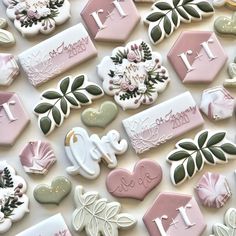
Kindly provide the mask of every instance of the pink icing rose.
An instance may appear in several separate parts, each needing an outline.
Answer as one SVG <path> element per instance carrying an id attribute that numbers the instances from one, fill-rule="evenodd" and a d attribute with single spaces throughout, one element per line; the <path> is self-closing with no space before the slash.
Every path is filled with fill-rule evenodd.
<path id="1" fill-rule="evenodd" d="M 27 13 L 28 18 L 32 19 L 36 18 L 37 19 L 38 14 L 32 10 L 28 10 Z"/>
<path id="2" fill-rule="evenodd" d="M 127 59 L 132 62 L 136 61 L 137 57 L 136 53 L 134 51 L 130 51 L 127 56 Z"/>
<path id="3" fill-rule="evenodd" d="M 121 82 L 120 87 L 121 85 L 121 89 L 124 91 L 127 91 L 129 88 L 129 84 L 126 82 Z"/>

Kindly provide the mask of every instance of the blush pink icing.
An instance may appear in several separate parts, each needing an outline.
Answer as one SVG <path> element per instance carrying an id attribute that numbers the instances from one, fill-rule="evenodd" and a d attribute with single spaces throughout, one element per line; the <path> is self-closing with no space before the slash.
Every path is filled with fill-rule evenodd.
<path id="1" fill-rule="evenodd" d="M 20 160 L 25 172 L 30 173 L 43 174 L 47 174 L 48 171 L 51 166 L 56 162 L 56 158 L 53 150 L 51 146 L 48 142 L 42 141 L 33 141 L 35 142 L 30 142 L 26 144 L 26 145 L 20 154 Z"/>
<path id="2" fill-rule="evenodd" d="M 132 0 L 90 0 L 85 7 L 81 13 L 81 16 L 87 26 L 89 31 L 94 39 L 98 41 L 125 42 L 133 30 L 140 20 L 140 16 Z M 117 2 L 123 14 L 121 14 L 118 9 L 113 2 Z M 92 15 L 94 13 L 98 16 L 97 23 Z M 102 28 L 98 23 L 102 24 Z"/>
<path id="3" fill-rule="evenodd" d="M 202 214 L 196 201 L 192 196 L 174 193 L 165 193 L 158 194 L 158 196 L 153 205 L 146 213 L 143 218 L 144 223 L 146 226 L 150 236 L 190 236 L 188 235 L 201 236 L 206 227 L 206 224 Z"/>
<path id="4" fill-rule="evenodd" d="M 16 93 L 8 92 L 0 92 L 0 142 L 0 146 L 6 146 L 13 145 L 16 140 L 26 127 L 30 121 L 29 117 L 25 110 L 20 99 Z"/>
<path id="5" fill-rule="evenodd" d="M 214 32 L 208 31 L 188 31 L 181 34 L 168 54 L 168 58 L 182 82 L 185 83 L 209 83 L 214 80 L 226 62 L 228 57 L 225 52 L 216 36 Z M 211 70 L 208 68 L 215 68 Z"/>
<path id="6" fill-rule="evenodd" d="M 195 189 L 195 190 L 200 201 L 204 206 L 214 208 L 222 208 L 232 195 L 229 186 L 225 177 L 225 176 L 215 173 L 206 172 L 208 173 L 204 174 L 198 183 Z"/>
<path id="7" fill-rule="evenodd" d="M 161 182 L 162 178 L 162 170 L 159 164 L 153 161 L 149 160 L 141 160 L 136 164 L 132 173 L 124 169 L 116 169 L 110 172 L 107 178 L 106 182 L 106 186 L 108 190 L 112 195 L 116 197 L 120 197 L 125 198 L 123 197 L 133 198 L 139 200 L 143 200 L 147 194 Z"/>

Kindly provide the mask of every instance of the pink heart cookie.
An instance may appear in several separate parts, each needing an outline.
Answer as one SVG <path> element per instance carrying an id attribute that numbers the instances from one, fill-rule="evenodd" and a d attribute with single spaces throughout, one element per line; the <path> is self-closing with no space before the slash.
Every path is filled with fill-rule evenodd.
<path id="1" fill-rule="evenodd" d="M 133 198 L 139 200 L 143 200 L 148 193 L 161 182 L 162 178 L 162 170 L 159 164 L 153 161 L 149 160 L 141 160 L 136 164 L 132 173 L 124 169 L 118 169 L 111 171 L 107 177 L 106 181 L 106 185 L 107 189 L 113 196 L 118 197 L 125 198 L 125 197 L 129 198 Z"/>

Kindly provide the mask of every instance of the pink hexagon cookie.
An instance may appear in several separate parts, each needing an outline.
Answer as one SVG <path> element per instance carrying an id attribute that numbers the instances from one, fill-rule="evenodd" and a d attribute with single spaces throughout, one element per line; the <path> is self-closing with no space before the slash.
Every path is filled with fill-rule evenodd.
<path id="1" fill-rule="evenodd" d="M 181 34 L 168 54 L 168 58 L 182 82 L 185 83 L 209 83 L 213 81 L 224 65 L 227 60 L 227 56 L 225 52 L 217 38 L 214 32 L 208 31 L 188 31 Z"/>
<path id="2" fill-rule="evenodd" d="M 4 53 L 0 53 L 0 75 L 1 73 L 0 80 L 0 86 L 9 86 L 18 75 L 19 73 L 19 68 L 17 63 L 13 55 Z"/>
<path id="3" fill-rule="evenodd" d="M 129 36 L 132 31 L 140 20 L 140 16 L 132 0 L 90 0 L 85 7 L 81 13 L 81 15 L 89 30 L 91 34 L 96 41 L 125 42 Z"/>
<path id="4" fill-rule="evenodd" d="M 24 108 L 22 104 L 20 99 L 16 93 L 8 92 L 0 92 L 0 145 L 4 146 L 13 145 L 17 138 L 25 128 L 29 122 L 30 121 L 29 117 Z"/>
<path id="5" fill-rule="evenodd" d="M 152 206 L 147 212 L 143 218 L 143 220 L 149 232 L 150 236 L 191 236 L 198 236 L 202 235 L 203 231 L 205 230 L 206 224 L 202 214 L 196 201 L 192 196 L 174 193 L 161 193 L 157 198 Z"/>

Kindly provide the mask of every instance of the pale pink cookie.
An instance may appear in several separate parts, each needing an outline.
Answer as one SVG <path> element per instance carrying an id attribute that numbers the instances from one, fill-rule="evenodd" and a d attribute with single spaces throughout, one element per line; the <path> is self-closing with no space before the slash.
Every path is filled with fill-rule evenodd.
<path id="1" fill-rule="evenodd" d="M 0 146 L 6 146 L 13 145 L 18 137 L 24 130 L 30 121 L 30 119 L 24 108 L 20 99 L 16 93 L 8 92 L 0 92 L 0 134 L 1 132 L 0 139 Z"/>
<path id="2" fill-rule="evenodd" d="M 203 125 L 204 121 L 200 112 L 193 98 L 189 92 L 184 93 L 179 95 L 162 103 L 129 117 L 122 121 L 124 127 L 131 141 L 131 143 L 135 151 L 139 154 L 144 152 L 152 148 L 157 147 L 197 127 Z"/>
<path id="3" fill-rule="evenodd" d="M 216 121 L 226 119 L 232 117 L 234 113 L 235 104 L 235 100 L 234 99 L 231 95 L 225 88 L 221 86 L 216 86 L 218 87 L 211 88 L 204 91 L 203 92 L 201 100 L 200 108 L 203 113 L 210 119 Z"/>
<path id="4" fill-rule="evenodd" d="M 200 201 L 202 205 L 207 207 L 214 208 L 222 208 L 232 195 L 231 191 L 228 184 L 225 176 L 215 173 L 206 172 L 199 181 L 195 189 L 195 190 Z"/>
<path id="5" fill-rule="evenodd" d="M 14 24 L 17 30 L 21 32 L 23 36 L 34 36 L 39 33 L 48 34 L 52 32 L 55 29 L 56 25 L 61 25 L 70 18 L 70 2 L 67 0 L 13 0 L 15 1 L 9 0 L 3 0 L 3 2 L 7 7 L 6 13 L 9 18 L 14 21 Z"/>
<path id="6" fill-rule="evenodd" d="M 0 80 L 0 86 L 9 86 L 13 81 L 19 74 L 19 68 L 17 63 L 13 55 L 10 54 L 0 53 L 0 75 L 1 73 Z"/>
<path id="7" fill-rule="evenodd" d="M 87 4 L 80 14 L 87 26 L 89 31 L 94 39 L 97 41 L 121 42 L 125 42 L 130 35 L 133 30 L 140 20 L 140 16 L 133 1 L 134 0 L 89 0 Z"/>
<path id="8" fill-rule="evenodd" d="M 183 83 L 209 83 L 213 81 L 221 70 L 228 58 L 224 50 L 216 36 L 214 32 L 208 31 L 186 31 L 181 34 L 170 51 L 168 55 L 169 60 L 179 77 Z M 208 69 L 213 68 L 215 69 Z"/>
<path id="9" fill-rule="evenodd" d="M 59 213 L 46 219 L 35 225 L 31 227 L 16 235 L 17 236 L 31 236 L 35 235 L 46 236 L 72 236 L 64 220 L 63 216 Z"/>
<path id="10" fill-rule="evenodd" d="M 206 227 L 206 223 L 196 201 L 192 196 L 175 193 L 165 193 L 158 194 L 158 196 L 153 205 L 146 213 L 143 218 L 144 223 L 146 226 L 150 236 L 191 236 L 201 236 L 204 231 Z"/>
<path id="11" fill-rule="evenodd" d="M 75 25 L 34 46 L 21 53 L 18 57 L 20 63 L 28 79 L 33 86 L 38 86 L 44 83 L 69 69 L 74 66 L 79 64 L 97 55 L 97 51 L 86 30 L 80 22 L 79 24 Z"/>
<path id="12" fill-rule="evenodd" d="M 48 171 L 51 167 L 56 161 L 56 158 L 53 150 L 49 142 L 43 141 L 35 141 L 33 142 L 28 142 L 20 154 L 20 160 L 25 172 L 29 173 L 42 174 L 46 175 Z"/>
<path id="13" fill-rule="evenodd" d="M 124 169 L 116 169 L 110 172 L 106 180 L 106 185 L 107 189 L 113 196 L 118 197 L 125 198 L 125 197 L 129 198 L 133 198 L 139 200 L 143 200 L 148 193 L 157 186 L 161 182 L 162 178 L 162 170 L 159 164 L 153 161 L 149 160 L 142 160 L 137 162 L 132 173 Z"/>

